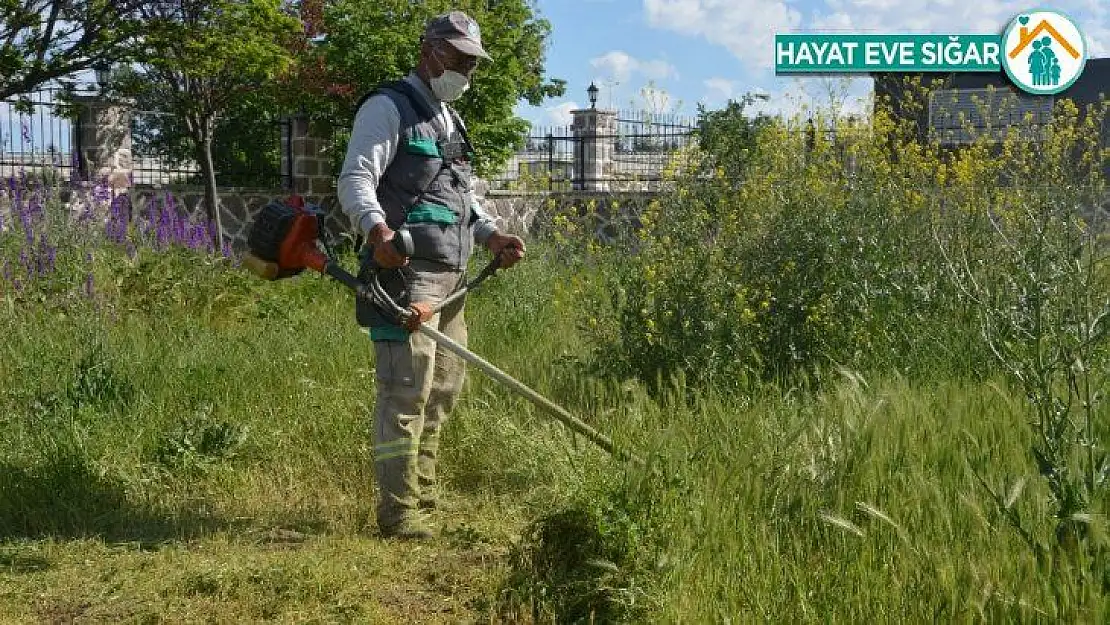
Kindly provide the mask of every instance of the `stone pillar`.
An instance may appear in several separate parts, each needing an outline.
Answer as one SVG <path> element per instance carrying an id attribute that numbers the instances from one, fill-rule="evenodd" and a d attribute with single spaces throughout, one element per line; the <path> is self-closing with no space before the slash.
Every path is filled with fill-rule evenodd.
<path id="1" fill-rule="evenodd" d="M 332 170 L 331 158 L 327 152 L 332 140 L 330 132 L 320 124 L 302 116 L 290 118 L 289 133 L 289 149 L 282 152 L 283 170 L 291 175 L 291 190 L 295 193 L 305 195 L 329 195 L 335 192 L 335 174 Z"/>
<path id="2" fill-rule="evenodd" d="M 132 163 L 131 108 L 125 104 L 108 102 L 99 95 L 74 94 L 73 101 L 77 105 L 78 117 L 72 128 L 71 146 L 78 153 L 78 170 L 80 178 L 96 182 L 106 179 L 109 186 L 117 190 L 125 189 L 131 186 Z"/>
<path id="3" fill-rule="evenodd" d="M 608 190 L 609 186 L 607 179 L 612 173 L 613 151 L 617 132 L 616 111 L 592 108 L 572 111 L 573 120 L 572 129 L 575 139 L 574 169 L 575 173 L 575 190 L 603 191 Z"/>

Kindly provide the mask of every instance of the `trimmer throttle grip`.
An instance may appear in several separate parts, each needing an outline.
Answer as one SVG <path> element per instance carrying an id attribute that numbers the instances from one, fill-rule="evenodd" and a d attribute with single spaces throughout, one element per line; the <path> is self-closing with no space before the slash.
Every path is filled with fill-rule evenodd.
<path id="1" fill-rule="evenodd" d="M 395 250 L 403 257 L 411 257 L 415 252 L 415 246 L 410 232 L 404 228 L 396 230 L 391 242 Z"/>

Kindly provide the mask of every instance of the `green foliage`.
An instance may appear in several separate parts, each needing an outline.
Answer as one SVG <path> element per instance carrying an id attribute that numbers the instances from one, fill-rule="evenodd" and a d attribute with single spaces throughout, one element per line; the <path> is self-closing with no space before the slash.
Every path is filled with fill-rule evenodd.
<path id="1" fill-rule="evenodd" d="M 221 187 L 261 187 L 274 188 L 280 186 L 282 157 L 280 120 L 286 112 L 278 103 L 273 93 L 278 87 L 274 84 L 264 84 L 234 99 L 215 121 L 212 149 L 217 185 Z M 184 117 L 158 113 L 165 102 L 164 94 L 153 90 L 142 89 L 132 93 L 135 111 L 132 126 L 133 149 L 137 154 L 156 155 L 165 166 L 180 166 L 197 163 L 197 149 Z M 199 173 L 178 182 L 188 184 L 204 184 Z"/>
<path id="2" fill-rule="evenodd" d="M 291 84 L 292 108 L 301 108 L 314 118 L 330 121 L 338 132 L 344 132 L 354 119 L 354 103 L 376 85 L 402 77 L 417 66 L 423 27 L 431 16 L 454 9 L 466 11 L 481 25 L 484 46 L 494 60 L 479 65 L 471 89 L 456 105 L 466 122 L 477 151 L 477 169 L 482 176 L 500 168 L 522 143 L 527 123 L 512 112 L 521 97 L 536 105 L 545 98 L 562 95 L 564 82 L 544 79 L 545 54 L 550 27 L 530 0 L 515 0 L 494 3 L 438 0 L 416 3 L 399 0 L 372 2 L 341 0 L 325 6 L 323 30 L 328 40 L 321 48 L 304 51 L 298 72 L 311 88 L 303 90 Z M 333 148 L 341 159 L 347 145 L 340 134 L 340 142 Z"/>
<path id="3" fill-rule="evenodd" d="M 126 508 L 123 488 L 116 476 L 103 475 L 84 449 L 60 433 L 55 435 L 52 449 L 30 463 L 16 463 L 0 460 L 0 540 L 15 537 L 48 536 L 71 536 L 82 537 L 110 532 L 123 522 Z"/>
<path id="4" fill-rule="evenodd" d="M 124 409 L 132 401 L 136 394 L 134 386 L 130 380 L 120 372 L 106 356 L 102 345 L 96 344 L 93 348 L 84 354 L 77 364 L 73 378 L 66 390 L 66 398 L 70 406 L 77 409 L 87 406 L 92 406 L 102 410 L 117 407 Z"/>
<path id="5" fill-rule="evenodd" d="M 528 527 L 510 557 L 512 569 L 505 582 L 503 613 L 518 622 L 526 614 L 535 622 L 584 623 L 621 623 L 640 622 L 658 610 L 657 583 L 659 558 L 665 538 L 653 526 L 647 509 L 631 499 L 629 489 L 617 488 L 612 492 L 594 492 L 536 519 Z"/>
<path id="6" fill-rule="evenodd" d="M 804 138 L 771 124 L 755 135 L 743 188 L 717 173 L 713 161 L 678 161 L 677 171 L 702 173 L 643 211 L 643 233 L 602 247 L 565 214 L 552 241 L 530 241 L 527 260 L 484 284 L 467 299 L 471 349 L 650 460 L 646 471 L 614 462 L 475 370 L 443 434 L 443 538 L 418 548 L 381 541 L 371 530 L 375 492 L 367 417 L 373 414 L 374 353 L 354 323 L 349 292 L 315 274 L 264 284 L 210 250 L 158 244 L 157 237 L 122 239 L 107 210 L 82 234 L 55 194 L 30 239 L 57 246 L 57 267 L 18 289 L 0 281 L 0 620 L 22 622 L 70 613 L 111 620 L 303 620 L 306 613 L 325 620 L 515 622 L 1027 622 L 1105 622 L 1110 609 L 1105 443 L 1110 434 L 1105 333 L 1106 264 L 1068 205 L 1085 202 L 1074 164 L 1058 168 L 1053 145 L 1044 146 L 1046 184 L 1074 183 L 1061 193 L 996 194 L 994 162 L 973 151 L 936 162 L 908 144 L 898 145 L 898 161 L 859 156 L 871 143 L 817 141 L 807 159 Z M 29 238 L 18 215 L 0 235 L 0 256 L 16 263 Z M 23 213 L 36 204 L 0 194 L 0 210 Z M 854 178 L 838 178 L 841 156 L 854 156 Z M 70 297 L 91 273 L 94 296 Z M 585 376 L 575 360 L 597 362 L 597 377 Z M 674 372 L 674 385 L 636 380 Z M 797 361 L 776 343 L 787 338 L 799 348 Z M 837 367 L 839 354 L 873 372 Z M 19 264 L 12 278 L 32 279 Z"/>
<path id="7" fill-rule="evenodd" d="M 711 171 L 718 167 L 723 168 L 725 177 L 738 183 L 742 182 L 744 176 L 752 159 L 752 153 L 756 146 L 756 135 L 771 122 L 770 118 L 761 114 L 752 119 L 744 111 L 755 100 L 750 96 L 744 96 L 739 101 L 730 99 L 723 109 L 715 110 L 708 109 L 702 104 L 698 104 L 698 129 L 696 135 L 700 146 L 706 155 L 701 165 Z"/>
<path id="8" fill-rule="evenodd" d="M 1035 436 L 1030 450 L 1054 498 L 1058 543 L 1074 546 L 1087 535 L 1089 510 L 1107 491 L 1110 456 L 1099 443 L 1098 415 L 1110 383 L 1110 254 L 1094 211 L 1106 194 L 1098 132 L 1108 114 L 1104 105 L 1092 106 L 1081 119 L 1075 105 L 1065 100 L 1056 106 L 1055 120 L 1037 151 L 1024 149 L 1014 134 L 1002 145 L 1005 174 L 1020 180 L 1014 189 L 996 190 L 984 182 L 984 193 L 954 199 L 954 217 L 941 237 L 941 251 L 955 283 L 974 307 L 983 337 L 998 365 L 1024 393 L 1029 403 L 1029 421 Z M 1035 540 L 1022 520 L 1012 512 L 1007 495 L 983 484 L 1041 558 L 1048 547 Z M 998 160 L 981 159 L 964 174 L 974 180 L 999 177 Z"/>
<path id="9" fill-rule="evenodd" d="M 241 424 L 215 419 L 212 415 L 212 405 L 206 405 L 201 407 L 188 418 L 181 421 L 172 429 L 161 436 L 154 450 L 153 455 L 156 462 L 167 469 L 183 471 L 202 471 L 212 466 L 219 461 L 234 458 L 247 441 L 249 429 Z"/>
<path id="10" fill-rule="evenodd" d="M 637 236 L 620 251 L 605 287 L 595 291 L 594 306 L 614 311 L 598 328 L 595 364 L 602 370 L 652 383 L 680 375 L 696 388 L 742 388 L 752 380 L 776 379 L 791 382 L 823 377 L 840 365 L 866 371 L 894 369 L 915 377 L 935 375 L 938 370 L 973 378 L 995 369 L 993 350 L 979 335 L 976 310 L 943 257 L 937 233 L 977 245 L 973 263 L 962 257 L 957 265 L 975 270 L 974 281 L 1006 274 L 990 272 L 988 261 L 1015 244 L 1012 235 L 998 236 L 986 216 L 1001 206 L 1034 214 L 1042 203 L 1028 188 L 1049 183 L 1024 176 L 1019 185 L 1004 182 L 1001 172 L 1035 156 L 1055 175 L 1050 188 L 1075 188 L 1077 193 L 1060 197 L 1056 207 L 1096 206 L 1100 191 L 1094 172 L 1100 160 L 1096 132 L 1065 131 L 1076 121 L 1061 113 L 1058 137 L 1069 146 L 1040 153 L 1028 143 L 1015 143 L 1004 153 L 988 158 L 985 145 L 952 152 L 918 140 L 911 125 L 899 125 L 880 112 L 869 128 L 818 118 L 815 126 L 831 130 L 810 135 L 798 121 L 745 122 L 739 106 L 703 117 L 703 150 L 681 157 L 675 166 L 675 189 L 647 207 Z M 1072 167 L 1071 152 L 1087 154 L 1084 174 Z M 1059 254 L 1073 254 L 1076 242 L 1059 241 Z M 1033 235 L 1044 230 L 1031 220 L 1020 231 Z"/>
<path id="11" fill-rule="evenodd" d="M 0 5 L 0 100 L 31 92 L 47 82 L 91 69 L 101 63 L 129 60 L 136 55 L 145 26 L 138 13 L 139 8 L 149 0 L 1 0 Z"/>
<path id="12" fill-rule="evenodd" d="M 183 2 L 154 4 L 144 12 L 148 30 L 145 40 L 146 51 L 137 69 L 124 69 L 114 80 L 113 93 L 136 101 L 157 115 L 140 117 L 140 138 L 159 147 L 171 162 L 183 160 L 188 155 L 199 165 L 206 190 L 205 204 L 213 221 L 218 221 L 216 186 L 218 182 L 213 151 L 219 120 L 226 128 L 233 115 L 258 114 L 259 91 L 265 92 L 294 61 L 287 47 L 301 28 L 298 21 L 284 12 L 281 0 L 187 0 Z M 256 132 L 253 141 L 238 135 L 215 152 L 234 162 L 256 162 L 277 154 L 273 139 L 276 129 L 270 127 L 269 132 Z M 258 147 L 258 139 L 270 139 L 262 153 L 243 154 Z M 261 120 L 275 120 L 277 116 L 263 115 Z"/>

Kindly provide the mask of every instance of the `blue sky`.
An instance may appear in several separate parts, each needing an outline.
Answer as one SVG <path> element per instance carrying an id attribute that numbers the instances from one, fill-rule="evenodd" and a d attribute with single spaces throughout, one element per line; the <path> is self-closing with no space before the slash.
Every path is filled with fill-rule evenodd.
<path id="1" fill-rule="evenodd" d="M 599 106 L 694 115 L 699 101 L 712 108 L 751 90 L 766 93 L 771 101 L 758 104 L 755 110 L 793 114 L 805 106 L 827 106 L 831 101 L 845 113 L 864 109 L 871 82 L 865 78 L 830 79 L 775 77 L 773 70 L 774 34 L 794 32 L 925 33 L 999 33 L 1014 16 L 1039 4 L 997 0 L 537 0 L 539 14 L 552 22 L 553 31 L 547 56 L 548 75 L 568 80 L 567 94 L 536 107 L 521 103 L 516 113 L 538 125 L 569 125 L 571 110 L 589 105 L 585 90 L 592 80 L 600 87 Z M 1110 57 L 1110 0 L 1061 0 L 1039 6 L 1070 14 L 1086 34 L 1090 58 Z M 19 149 L 19 135 L 9 130 L 4 108 L 0 108 L 0 132 Z"/>
<path id="2" fill-rule="evenodd" d="M 586 89 L 592 80 L 601 89 L 598 106 L 643 109 L 694 115 L 699 101 L 712 108 L 748 91 L 764 92 L 772 99 L 759 107 L 769 112 L 795 113 L 804 106 L 835 105 L 845 112 L 862 109 L 872 84 L 863 78 L 818 79 L 774 76 L 773 43 L 775 33 L 802 32 L 917 33 L 1000 33 L 1016 13 L 1039 7 L 1060 10 L 1071 16 L 1086 33 L 1091 58 L 1110 57 L 1110 0 L 1065 0 L 1046 4 L 985 0 L 538 0 L 538 13 L 552 22 L 553 32 L 547 55 L 548 74 L 568 81 L 567 94 L 536 107 L 520 104 L 517 113 L 537 125 L 568 124 L 570 110 L 588 105 Z"/>

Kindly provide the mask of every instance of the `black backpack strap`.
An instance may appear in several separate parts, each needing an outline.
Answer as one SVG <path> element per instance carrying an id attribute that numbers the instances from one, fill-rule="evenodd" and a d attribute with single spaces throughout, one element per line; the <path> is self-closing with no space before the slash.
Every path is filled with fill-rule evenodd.
<path id="1" fill-rule="evenodd" d="M 413 117 L 409 108 L 400 105 L 399 99 L 403 97 L 410 102 L 420 115 L 426 115 L 431 112 L 418 100 L 412 97 L 411 91 L 404 89 L 412 87 L 405 81 L 399 80 L 380 85 L 361 97 L 355 107 L 355 115 L 367 100 L 376 95 L 384 95 L 393 101 L 401 117 L 401 123 L 402 127 L 414 125 L 422 120 Z"/>
<path id="2" fill-rule="evenodd" d="M 423 98 L 416 91 L 412 84 L 405 80 L 400 80 L 392 83 L 391 88 L 403 94 L 422 117 L 425 120 L 433 121 L 436 117 L 435 112 L 431 109 Z"/>
<path id="3" fill-rule="evenodd" d="M 455 126 L 459 131 L 462 136 L 469 155 L 476 153 L 465 125 L 460 117 L 453 107 L 447 106 L 447 108 L 451 116 Z"/>

